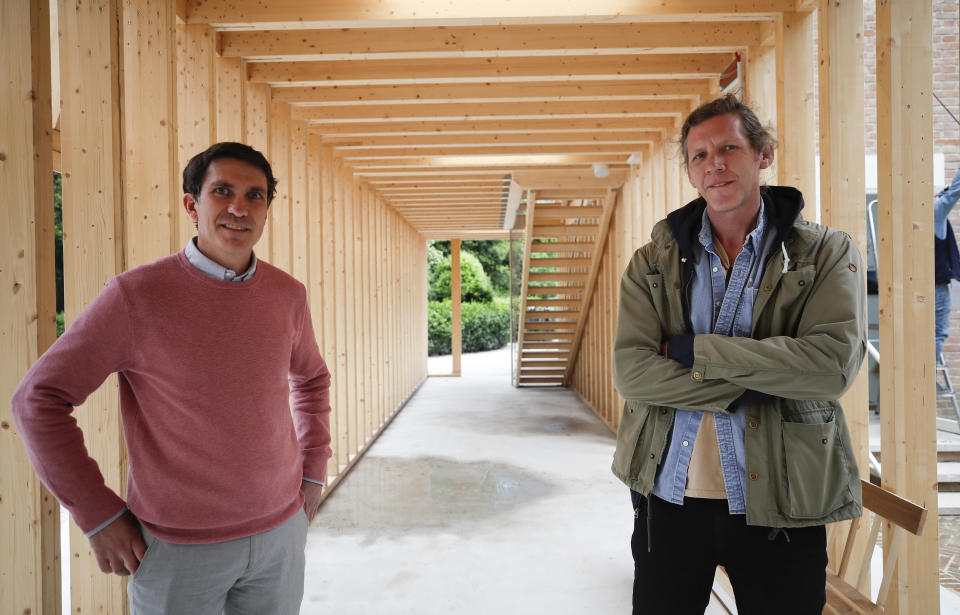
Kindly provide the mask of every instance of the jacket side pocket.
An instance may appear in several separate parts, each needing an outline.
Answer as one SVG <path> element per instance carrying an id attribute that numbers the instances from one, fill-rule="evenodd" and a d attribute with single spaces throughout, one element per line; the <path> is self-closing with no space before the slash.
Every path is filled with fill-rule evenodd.
<path id="1" fill-rule="evenodd" d="M 841 440 L 838 435 L 836 421 L 832 419 L 828 422 L 814 423 L 781 422 L 787 479 L 787 515 L 797 519 L 814 519 L 824 517 L 851 501 L 853 497 L 847 479 L 847 468 L 846 457 Z"/>
<path id="2" fill-rule="evenodd" d="M 616 447 L 614 454 L 613 468 L 614 472 L 621 476 L 636 479 L 640 472 L 642 460 L 637 460 L 636 452 L 640 438 L 648 419 L 649 413 L 649 407 L 641 402 L 629 401 L 624 404 L 623 414 L 618 431 Z"/>

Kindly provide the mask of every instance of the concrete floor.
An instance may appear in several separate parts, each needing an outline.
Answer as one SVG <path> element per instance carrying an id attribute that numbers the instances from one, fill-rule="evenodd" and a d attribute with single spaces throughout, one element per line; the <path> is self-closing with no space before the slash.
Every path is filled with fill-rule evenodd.
<path id="1" fill-rule="evenodd" d="M 308 535 L 306 577 L 302 614 L 368 615 L 374 613 L 402 614 L 629 613 L 633 569 L 628 546 L 634 518 L 626 489 L 609 472 L 615 437 L 570 390 L 514 389 L 510 384 L 509 350 L 464 355 L 462 378 L 430 378 L 394 422 L 324 504 Z M 433 362 L 431 373 L 442 372 L 442 363 Z"/>

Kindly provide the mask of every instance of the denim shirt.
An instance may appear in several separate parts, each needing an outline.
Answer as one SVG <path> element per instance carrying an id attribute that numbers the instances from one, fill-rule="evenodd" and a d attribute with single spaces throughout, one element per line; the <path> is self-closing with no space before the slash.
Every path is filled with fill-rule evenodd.
<path id="1" fill-rule="evenodd" d="M 757 226 L 747 237 L 740 253 L 732 264 L 728 285 L 721 261 L 714 248 L 712 229 L 705 209 L 699 239 L 701 248 L 694 264 L 690 305 L 693 334 L 711 333 L 740 337 L 750 337 L 752 333 L 753 306 L 772 236 L 765 237 L 764 205 L 761 201 Z M 699 411 L 677 409 L 669 442 L 654 485 L 653 494 L 662 499 L 675 504 L 683 504 L 689 464 L 703 413 Z M 745 413 L 740 408 L 730 407 L 731 414 L 715 413 L 716 435 L 720 456 L 721 468 L 727 494 L 729 513 L 745 515 L 745 451 L 744 447 Z"/>
<path id="2" fill-rule="evenodd" d="M 960 169 L 959 167 L 950 185 L 946 187 L 936 195 L 934 202 L 934 233 L 937 239 L 945 239 L 947 230 L 946 228 L 948 215 L 952 209 L 960 199 Z"/>

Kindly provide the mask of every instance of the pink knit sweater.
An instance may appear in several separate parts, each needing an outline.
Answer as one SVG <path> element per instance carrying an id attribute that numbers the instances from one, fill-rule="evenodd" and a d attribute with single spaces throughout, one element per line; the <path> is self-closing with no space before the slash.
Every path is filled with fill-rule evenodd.
<path id="1" fill-rule="evenodd" d="M 242 283 L 215 280 L 194 269 L 182 252 L 119 275 L 108 282 L 103 291 L 29 371 L 12 398 L 13 414 L 37 473 L 86 533 L 120 512 L 124 503 L 105 483 L 95 461 L 88 456 L 72 412 L 114 372 L 118 373 L 121 410 L 129 460 L 126 505 L 151 533 L 173 543 L 207 543 L 251 535 L 275 527 L 294 515 L 302 505 L 301 477 L 324 481 L 329 455 L 329 372 L 318 351 L 303 285 L 275 267 L 259 260 L 255 277 Z M 99 412 L 95 406 L 82 411 Z"/>

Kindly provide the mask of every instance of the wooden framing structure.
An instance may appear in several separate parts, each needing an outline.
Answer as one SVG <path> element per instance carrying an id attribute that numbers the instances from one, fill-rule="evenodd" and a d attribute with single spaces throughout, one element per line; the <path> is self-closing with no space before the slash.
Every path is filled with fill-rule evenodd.
<path id="1" fill-rule="evenodd" d="M 799 186 L 812 204 L 818 191 L 822 220 L 847 231 L 863 248 L 862 3 L 819 0 L 674 1 L 622 0 L 456 3 L 441 0 L 294 2 L 251 0 L 61 0 L 51 16 L 46 2 L 11 0 L 0 3 L 2 105 L 0 155 L 4 223 L 0 229 L 0 337 L 6 344 L 0 378 L 0 536 L 8 554 L 0 562 L 0 605 L 11 612 L 59 613 L 58 510 L 29 467 L 6 402 L 27 368 L 54 339 L 51 170 L 63 171 L 67 321 L 77 316 L 111 276 L 181 248 L 193 230 L 179 208 L 179 172 L 191 155 L 217 140 L 242 139 L 268 154 L 281 183 L 258 253 L 307 285 L 319 342 L 334 374 L 334 487 L 426 375 L 425 240 L 504 236 L 512 184 L 524 172 L 591 177 L 591 164 L 603 165 L 624 178 L 609 194 L 595 195 L 586 180 L 558 199 L 584 208 L 595 228 L 589 266 L 568 260 L 551 265 L 587 291 L 556 309 L 580 312 L 571 333 L 562 314 L 524 328 L 525 339 L 570 337 L 568 362 L 556 372 L 615 430 L 621 405 L 609 374 L 619 275 L 655 222 L 691 196 L 673 146 L 680 119 L 700 102 L 719 94 L 718 78 L 734 61 L 746 98 L 779 133 L 777 163 L 767 180 Z M 878 78 L 880 165 L 881 344 L 884 349 L 884 488 L 936 511 L 930 254 L 931 198 L 930 49 L 929 2 L 878 5 Z M 938 612 L 936 532 L 906 538 L 887 611 L 926 614 Z M 110 485 L 122 491 L 126 459 L 121 441 L 115 382 L 108 382 L 76 414 Z M 71 539 L 72 611 L 122 613 L 126 609 L 122 580 L 100 574 L 75 527 Z M 549 187 L 529 184 L 526 226 L 569 243 L 571 220 L 544 199 Z M 866 471 L 866 382 L 858 381 L 845 400 L 861 468 Z M 819 71 L 819 131 L 812 105 L 815 70 Z M 524 294 L 524 311 L 544 305 Z M 819 140 L 821 183 L 814 178 Z M 525 270 L 525 285 L 542 275 Z"/>

